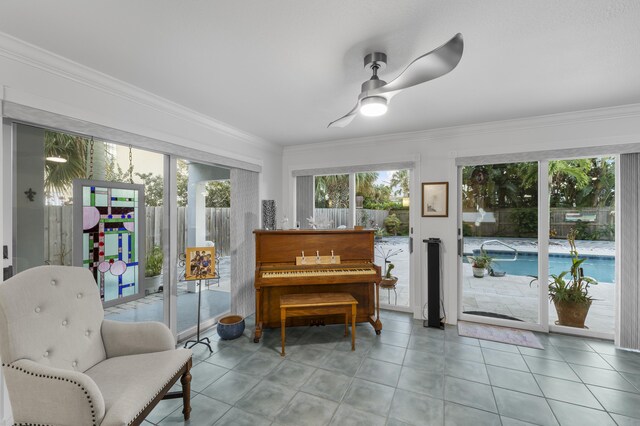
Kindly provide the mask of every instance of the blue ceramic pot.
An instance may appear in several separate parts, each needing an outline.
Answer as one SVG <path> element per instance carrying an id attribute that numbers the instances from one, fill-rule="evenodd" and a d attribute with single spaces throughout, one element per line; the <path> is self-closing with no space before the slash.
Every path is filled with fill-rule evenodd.
<path id="1" fill-rule="evenodd" d="M 226 340 L 230 340 L 235 339 L 241 336 L 245 329 L 245 321 L 243 317 L 238 315 L 230 315 L 224 317 L 219 320 L 217 327 L 217 332 L 221 339 Z"/>

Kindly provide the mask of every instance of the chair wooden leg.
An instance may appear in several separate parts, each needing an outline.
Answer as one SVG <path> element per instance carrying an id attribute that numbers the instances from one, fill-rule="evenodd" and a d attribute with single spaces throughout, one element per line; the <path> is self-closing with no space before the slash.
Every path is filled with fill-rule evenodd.
<path id="1" fill-rule="evenodd" d="M 193 361 L 189 360 L 186 370 L 183 374 L 181 378 L 181 382 L 183 395 L 183 413 L 185 421 L 189 420 L 190 416 L 191 409 L 190 400 L 190 386 L 192 377 L 190 373 L 190 369 Z"/>

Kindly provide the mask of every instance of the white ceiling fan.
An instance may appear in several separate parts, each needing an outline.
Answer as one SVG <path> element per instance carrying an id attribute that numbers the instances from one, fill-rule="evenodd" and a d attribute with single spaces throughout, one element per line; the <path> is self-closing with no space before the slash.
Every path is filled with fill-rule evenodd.
<path id="1" fill-rule="evenodd" d="M 353 109 L 344 116 L 330 123 L 327 127 L 344 127 L 352 121 L 358 112 L 366 116 L 378 116 L 386 113 L 388 104 L 392 97 L 405 89 L 434 79 L 442 76 L 453 70 L 458 64 L 462 56 L 463 50 L 463 39 L 462 34 L 458 33 L 450 40 L 441 46 L 419 57 L 409 64 L 405 70 L 397 77 L 388 83 L 378 78 L 377 71 L 385 67 L 387 60 L 386 54 L 378 52 L 367 54 L 364 59 L 365 68 L 370 68 L 373 74 L 371 78 L 362 84 L 362 90 L 358 97 L 357 103 Z"/>

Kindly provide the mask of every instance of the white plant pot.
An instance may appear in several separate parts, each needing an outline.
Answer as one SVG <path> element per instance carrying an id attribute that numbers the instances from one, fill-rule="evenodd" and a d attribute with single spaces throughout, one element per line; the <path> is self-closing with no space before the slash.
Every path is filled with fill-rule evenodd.
<path id="1" fill-rule="evenodd" d="M 160 285 L 162 285 L 163 280 L 162 279 L 162 275 L 156 275 L 158 276 L 146 277 L 144 279 L 144 285 L 145 295 L 146 295 L 158 292 Z"/>
<path id="2" fill-rule="evenodd" d="M 473 276 L 477 278 L 481 278 L 484 276 L 485 268 L 472 267 L 473 272 Z"/>

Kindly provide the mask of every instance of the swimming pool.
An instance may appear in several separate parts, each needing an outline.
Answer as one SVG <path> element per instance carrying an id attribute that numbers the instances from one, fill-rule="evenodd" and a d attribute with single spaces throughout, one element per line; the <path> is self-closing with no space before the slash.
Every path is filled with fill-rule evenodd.
<path id="1" fill-rule="evenodd" d="M 500 259 L 513 259 L 513 251 L 491 250 L 485 250 L 494 260 L 493 267 L 495 271 L 503 271 L 510 275 L 516 275 L 525 276 L 529 275 L 538 276 L 538 253 L 532 252 L 518 252 L 518 259 L 514 262 L 501 262 Z M 615 282 L 615 257 L 602 255 L 581 255 L 578 257 L 587 259 L 582 264 L 584 274 L 604 283 L 611 283 Z M 561 254 L 551 253 L 549 256 L 549 266 L 550 274 L 557 274 L 570 269 L 571 261 L 569 254 Z M 473 250 L 473 255 L 480 255 L 480 249 Z M 464 262 L 468 262 L 465 256 Z"/>

